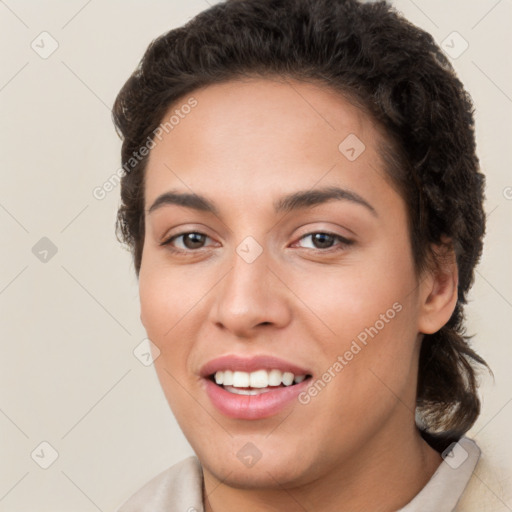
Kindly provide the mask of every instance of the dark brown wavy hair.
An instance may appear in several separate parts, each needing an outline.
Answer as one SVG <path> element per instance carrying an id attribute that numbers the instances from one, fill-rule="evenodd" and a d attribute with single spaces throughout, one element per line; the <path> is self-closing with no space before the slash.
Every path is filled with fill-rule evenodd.
<path id="1" fill-rule="evenodd" d="M 386 2 L 360 3 L 355 0 L 227 0 L 202 12 L 183 26 L 160 36 L 150 44 L 138 66 L 119 92 L 113 108 L 113 120 L 122 139 L 122 161 L 126 172 L 121 181 L 121 198 L 116 227 L 117 238 L 132 251 L 135 270 L 139 274 L 144 242 L 144 176 L 147 157 L 140 157 L 139 150 L 151 139 L 170 107 L 200 87 L 248 76 L 289 78 L 323 84 L 355 103 L 381 126 L 387 144 L 380 149 L 387 173 L 407 204 L 411 242 L 417 274 L 440 259 L 431 248 L 449 239 L 457 260 L 459 276 L 457 305 L 448 323 L 436 333 L 424 336 L 420 353 L 417 398 L 418 423 L 425 438 L 438 449 L 459 438 L 472 426 L 481 410 L 477 389 L 477 367 L 487 363 L 469 347 L 469 336 L 465 335 L 463 308 L 481 254 L 485 229 L 484 198 L 484 180 L 475 151 L 474 123 L 472 102 L 448 60 L 429 34 L 409 23 Z"/>

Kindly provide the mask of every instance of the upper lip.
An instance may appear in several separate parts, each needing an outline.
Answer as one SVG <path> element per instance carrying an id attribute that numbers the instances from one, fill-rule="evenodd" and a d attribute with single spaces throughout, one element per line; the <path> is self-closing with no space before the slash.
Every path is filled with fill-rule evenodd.
<path id="1" fill-rule="evenodd" d="M 201 377 L 208 377 L 218 371 L 222 371 L 226 370 L 237 371 L 251 372 L 263 369 L 269 370 L 273 369 L 277 369 L 283 372 L 292 372 L 295 376 L 302 375 L 311 375 L 311 371 L 287 361 L 271 355 L 259 355 L 251 357 L 227 354 L 213 359 L 204 364 L 201 368 L 200 373 Z"/>

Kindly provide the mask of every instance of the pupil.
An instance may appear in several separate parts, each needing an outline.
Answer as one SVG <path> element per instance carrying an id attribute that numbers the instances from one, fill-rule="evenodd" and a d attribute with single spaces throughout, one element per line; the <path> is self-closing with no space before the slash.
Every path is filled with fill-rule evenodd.
<path id="1" fill-rule="evenodd" d="M 332 242 L 332 235 L 331 235 L 324 233 L 316 233 L 314 236 L 314 240 L 316 244 L 316 242 L 320 242 L 320 244 L 321 248 L 330 247 Z"/>
<path id="2" fill-rule="evenodd" d="M 184 239 L 184 243 L 186 247 L 190 249 L 197 248 L 197 244 L 200 246 L 203 241 L 203 235 L 199 233 L 189 233 Z M 190 243 L 187 242 L 192 242 Z"/>

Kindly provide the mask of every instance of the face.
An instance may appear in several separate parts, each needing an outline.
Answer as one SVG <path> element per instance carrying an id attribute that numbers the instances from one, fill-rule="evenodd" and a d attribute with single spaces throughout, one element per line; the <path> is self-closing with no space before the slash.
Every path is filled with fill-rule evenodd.
<path id="1" fill-rule="evenodd" d="M 204 87 L 191 94 L 197 103 L 150 151 L 145 184 L 145 239 L 139 279 L 142 322 L 150 339 L 161 352 L 154 365 L 166 397 L 183 431 L 208 474 L 233 486 L 253 487 L 306 484 L 346 464 L 381 453 L 413 425 L 422 291 L 414 270 L 404 202 L 387 177 L 377 148 L 382 136 L 371 119 L 335 92 L 319 85 L 254 79 Z M 187 97 L 166 116 L 187 103 Z"/>

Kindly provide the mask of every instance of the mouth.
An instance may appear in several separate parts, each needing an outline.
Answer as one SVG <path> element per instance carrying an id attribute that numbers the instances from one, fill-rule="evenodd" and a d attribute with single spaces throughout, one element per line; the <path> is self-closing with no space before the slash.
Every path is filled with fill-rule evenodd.
<path id="1" fill-rule="evenodd" d="M 262 355 L 250 357 L 244 357 L 236 355 L 225 355 L 206 363 L 202 368 L 200 373 L 206 393 L 212 404 L 221 414 L 230 418 L 249 420 L 263 419 L 279 414 L 286 408 L 293 407 L 298 395 L 309 386 L 313 376 L 313 372 L 284 360 L 271 356 Z"/>
<path id="2" fill-rule="evenodd" d="M 259 395 L 283 388 L 295 386 L 312 377 L 310 374 L 298 374 L 296 375 L 292 372 L 284 372 L 278 369 L 261 369 L 252 372 L 225 370 L 220 370 L 208 376 L 209 380 L 226 391 L 230 393 L 238 395 L 253 396 Z"/>

